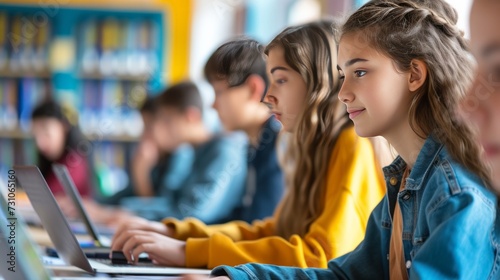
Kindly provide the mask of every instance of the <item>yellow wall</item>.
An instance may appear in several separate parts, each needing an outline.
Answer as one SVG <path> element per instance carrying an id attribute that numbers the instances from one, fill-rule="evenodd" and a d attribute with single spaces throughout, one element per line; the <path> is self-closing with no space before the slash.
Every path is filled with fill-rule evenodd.
<path id="1" fill-rule="evenodd" d="M 168 25 L 174 27 L 169 30 L 170 34 L 168 39 L 172 44 L 164 59 L 171 60 L 164 64 L 167 65 L 167 73 L 163 76 L 170 82 L 175 82 L 189 78 L 189 65 L 190 43 L 191 25 L 192 5 L 191 0 L 157 0 L 164 3 L 166 12 L 171 11 L 167 17 L 172 22 Z M 165 44 L 168 49 L 168 44 Z"/>

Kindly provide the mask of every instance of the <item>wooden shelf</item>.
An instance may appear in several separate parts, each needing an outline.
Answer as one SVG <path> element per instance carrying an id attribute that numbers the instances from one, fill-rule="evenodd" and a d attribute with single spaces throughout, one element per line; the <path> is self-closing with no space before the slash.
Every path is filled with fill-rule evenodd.
<path id="1" fill-rule="evenodd" d="M 8 69 L 0 69 L 0 77 L 3 78 L 22 78 L 29 77 L 40 78 L 49 79 L 52 77 L 52 73 L 50 71 L 46 71 L 38 72 L 32 70 L 24 71 L 12 71 Z"/>
<path id="2" fill-rule="evenodd" d="M 0 130 L 0 138 L 4 138 L 19 139 L 28 139 L 32 136 L 26 133 L 25 133 L 19 129 L 14 129 L 16 130 Z"/>
<path id="3" fill-rule="evenodd" d="M 134 137 L 127 135 L 115 135 L 117 136 L 109 135 L 99 135 L 95 134 L 93 135 L 85 135 L 89 140 L 97 142 L 105 141 L 116 142 L 129 142 L 131 143 L 136 142 L 140 139 L 138 137 Z M 0 130 L 0 139 L 14 139 L 21 140 L 32 139 L 33 136 L 29 133 L 24 132 L 18 128 L 13 130 Z"/>
<path id="4" fill-rule="evenodd" d="M 140 139 L 138 137 L 134 137 L 127 135 L 115 135 L 117 136 L 110 135 L 102 135 L 104 136 L 96 135 L 86 135 L 87 138 L 92 141 L 97 142 L 107 141 L 114 142 L 127 142 L 131 143 L 136 142 Z"/>
<path id="5" fill-rule="evenodd" d="M 85 80 L 108 80 L 112 79 L 125 81 L 142 82 L 148 82 L 153 77 L 146 75 L 130 75 L 126 74 L 124 75 L 105 75 L 98 73 L 86 74 L 83 73 L 79 75 L 79 78 Z"/>

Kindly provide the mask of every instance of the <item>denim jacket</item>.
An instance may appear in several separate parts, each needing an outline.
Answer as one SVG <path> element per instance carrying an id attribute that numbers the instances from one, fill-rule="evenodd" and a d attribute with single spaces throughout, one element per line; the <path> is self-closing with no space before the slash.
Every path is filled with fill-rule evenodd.
<path id="1" fill-rule="evenodd" d="M 391 234 L 392 218 L 391 213 L 398 199 L 403 219 L 403 241 L 405 259 L 410 279 L 488 279 L 495 261 L 492 233 L 496 212 L 496 200 L 493 194 L 486 190 L 481 180 L 475 175 L 453 160 L 443 145 L 439 143 L 431 136 L 426 141 L 406 182 L 406 188 L 399 193 L 400 183 L 407 164 L 399 157 L 389 166 L 383 168 L 387 187 L 387 193 L 383 200 L 373 211 L 368 223 L 365 238 L 355 250 L 345 255 L 330 261 L 327 269 L 308 268 L 304 269 L 254 264 L 250 264 L 234 267 L 218 267 L 211 273 L 215 276 L 228 275 L 232 279 L 379 279 L 389 279 L 389 243 Z"/>
<path id="2" fill-rule="evenodd" d="M 492 237 L 492 243 L 495 249 L 495 260 L 494 265 L 489 278 L 487 279 L 500 279 L 500 215 L 497 215 L 500 211 L 500 201 L 497 207 L 497 214 L 494 232 L 493 236 Z"/>

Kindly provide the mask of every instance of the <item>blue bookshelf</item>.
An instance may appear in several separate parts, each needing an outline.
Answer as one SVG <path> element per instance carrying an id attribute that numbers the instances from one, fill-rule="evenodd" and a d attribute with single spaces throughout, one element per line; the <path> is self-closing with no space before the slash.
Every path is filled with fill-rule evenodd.
<path id="1" fill-rule="evenodd" d="M 151 10 L 95 8 L 63 6 L 54 11 L 36 4 L 30 5 L 18 4 L 0 4 L 0 173 L 14 164 L 36 164 L 36 149 L 30 134 L 30 117 L 32 109 L 43 99 L 51 97 L 78 112 L 80 128 L 93 143 L 94 160 L 100 185 L 110 187 L 100 190 L 103 194 L 111 196 L 125 189 L 129 183 L 127 162 L 141 132 L 142 124 L 137 108 L 148 95 L 159 91 L 164 85 L 161 77 L 165 61 L 165 51 L 164 40 L 168 34 L 164 12 Z"/>

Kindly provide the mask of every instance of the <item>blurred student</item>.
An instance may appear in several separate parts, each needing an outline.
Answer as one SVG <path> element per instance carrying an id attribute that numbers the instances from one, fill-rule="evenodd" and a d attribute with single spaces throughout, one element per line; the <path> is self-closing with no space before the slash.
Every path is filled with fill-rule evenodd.
<path id="1" fill-rule="evenodd" d="M 475 0 L 472 7 L 470 20 L 471 42 L 471 49 L 478 63 L 478 71 L 474 84 L 467 97 L 461 105 L 461 112 L 466 120 L 470 121 L 478 131 L 479 141 L 484 150 L 483 157 L 490 166 L 491 170 L 493 187 L 500 195 L 500 30 L 489 28 L 500 22 L 500 19 L 496 16 L 500 8 L 500 1 L 479 0 Z"/>
<path id="2" fill-rule="evenodd" d="M 181 219 L 188 217 L 193 217 L 210 224 L 226 220 L 238 205 L 244 194 L 246 171 L 246 139 L 237 135 L 213 135 L 203 122 L 203 103 L 197 87 L 192 82 L 182 82 L 169 88 L 156 98 L 156 105 L 153 124 L 153 138 L 161 154 L 174 151 L 184 144 L 188 144 L 193 147 L 194 156 L 190 169 L 190 174 L 174 188 L 165 188 L 157 199 L 147 200 L 143 203 L 135 205 L 122 202 L 123 208 L 107 208 L 89 204 L 89 211 L 96 221 L 110 225 L 129 219 L 135 215 L 153 219 L 160 217 L 170 217 Z"/>
<path id="3" fill-rule="evenodd" d="M 161 265 L 211 268 L 223 264 L 235 265 L 254 262 L 303 267 L 326 267 L 328 260 L 353 250 L 363 239 L 369 214 L 382 198 L 385 191 L 380 170 L 370 141 L 357 136 L 342 103 L 338 99 L 339 80 L 336 70 L 336 47 L 332 23 L 327 21 L 288 28 L 275 38 L 265 50 L 268 56 L 267 71 L 270 82 L 265 100 L 269 103 L 276 117 L 283 125 L 284 130 L 292 134 L 292 140 L 288 147 L 286 161 L 294 167 L 285 172 L 288 190 L 273 217 L 248 223 L 236 222 L 208 227 L 196 220 L 179 221 L 167 218 L 161 223 L 138 221 L 121 226 L 113 239 L 112 250 L 122 250 L 129 261 L 135 260 L 140 252 L 147 252 L 154 261 Z M 251 80 L 247 79 L 243 86 L 251 85 Z"/>
<path id="4" fill-rule="evenodd" d="M 91 198 L 93 193 L 94 175 L 91 169 L 90 156 L 92 148 L 91 144 L 84 136 L 78 127 L 70 122 L 63 109 L 58 103 L 53 100 L 46 100 L 39 104 L 32 112 L 32 131 L 38 153 L 38 166 L 41 172 L 55 196 L 65 196 L 64 190 L 52 170 L 52 163 L 58 163 L 66 166 L 78 190 L 82 197 Z"/>
<path id="5" fill-rule="evenodd" d="M 159 172 L 163 171 L 168 156 L 161 153 L 154 140 L 153 135 L 154 108 L 155 104 L 154 98 L 148 97 L 139 109 L 144 125 L 142 134 L 131 162 L 131 175 L 133 183 L 134 194 L 143 197 L 150 197 L 156 195 L 155 186 L 159 185 L 158 181 L 154 179 L 153 170 L 156 166 Z"/>
<path id="6" fill-rule="evenodd" d="M 248 166 L 246 192 L 240 206 L 233 214 L 230 220 L 241 220 L 249 223 L 257 219 L 261 219 L 271 216 L 283 195 L 284 187 L 284 180 L 277 156 L 277 140 L 281 125 L 270 113 L 268 107 L 261 102 L 267 86 L 267 81 L 265 60 L 263 56 L 263 46 L 253 39 L 239 39 L 224 44 L 217 49 L 208 60 L 205 66 L 205 76 L 213 87 L 215 92 L 215 100 L 213 106 L 216 110 L 225 129 L 229 131 L 236 131 L 241 130 L 246 133 L 250 141 L 248 149 Z"/>
<path id="7" fill-rule="evenodd" d="M 133 156 L 131 163 L 131 173 L 133 189 L 136 197 L 128 197 L 122 201 L 126 204 L 140 204 L 147 201 L 133 200 L 137 197 L 151 197 L 160 196 L 164 188 L 177 188 L 176 186 L 185 179 L 189 172 L 189 169 L 192 163 L 192 149 L 186 145 L 173 151 L 165 152 L 161 151 L 154 138 L 154 115 L 156 104 L 156 98 L 152 97 L 148 97 L 139 109 L 144 125 L 143 132 Z"/>
<path id="8" fill-rule="evenodd" d="M 474 0 L 472 7 L 470 21 L 471 49 L 478 63 L 477 71 L 473 86 L 469 92 L 467 97 L 460 106 L 460 112 L 463 118 L 471 124 L 477 132 L 478 140 L 483 149 L 483 159 L 490 167 L 491 184 L 497 195 L 497 199 L 500 198 L 500 30 L 491 27 L 500 24 L 498 13 L 500 9 L 500 1 L 492 0 Z M 491 239 L 494 259 L 500 260 L 500 208 L 497 203 L 495 230 Z M 496 262 L 491 269 L 488 279 L 500 279 L 500 271 Z M 490 257 L 490 252 L 483 252 L 486 256 Z"/>

